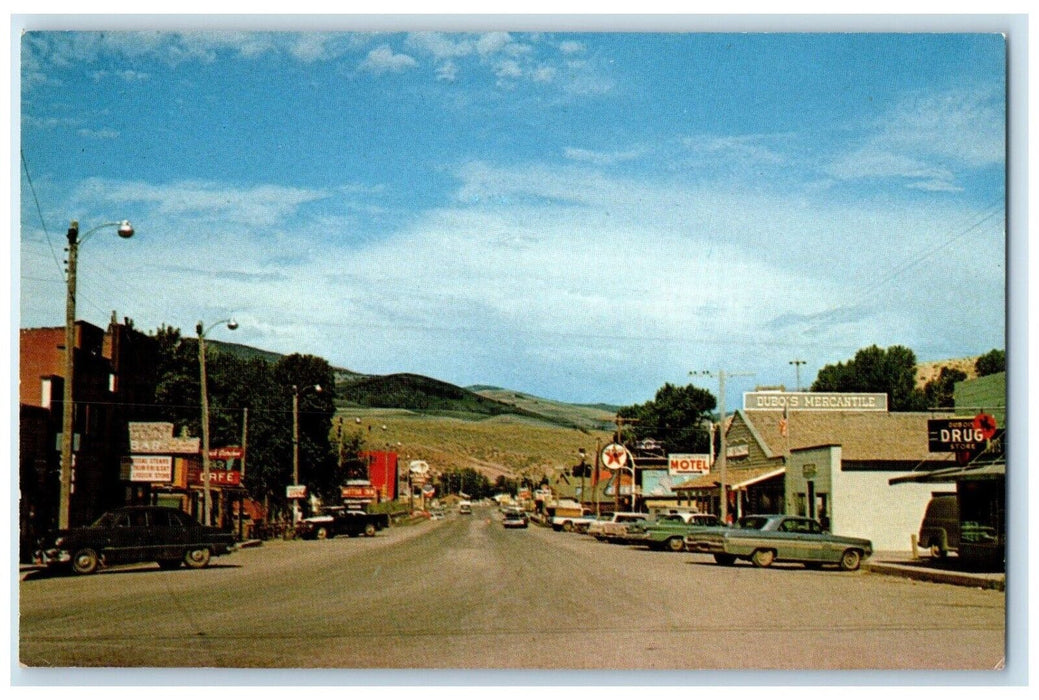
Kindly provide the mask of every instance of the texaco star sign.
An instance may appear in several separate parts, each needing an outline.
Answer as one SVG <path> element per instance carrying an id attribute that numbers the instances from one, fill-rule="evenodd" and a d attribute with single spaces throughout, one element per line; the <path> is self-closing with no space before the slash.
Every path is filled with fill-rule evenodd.
<path id="1" fill-rule="evenodd" d="M 622 468 L 626 465 L 627 457 L 627 451 L 625 447 L 617 443 L 613 443 L 606 446 L 602 453 L 603 466 L 610 470 L 614 470 Z"/>

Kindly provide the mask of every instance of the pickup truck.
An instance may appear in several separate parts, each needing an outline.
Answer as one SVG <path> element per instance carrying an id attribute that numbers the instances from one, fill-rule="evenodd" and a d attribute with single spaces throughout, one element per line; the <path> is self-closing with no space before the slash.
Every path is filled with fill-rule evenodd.
<path id="1" fill-rule="evenodd" d="M 596 520 L 596 514 L 589 512 L 579 515 L 570 514 L 564 515 L 555 515 L 550 518 L 550 524 L 553 530 L 566 532 L 586 530 L 589 525 Z"/>
<path id="2" fill-rule="evenodd" d="M 628 528 L 630 524 L 642 522 L 648 520 L 648 514 L 642 513 L 626 512 L 628 513 L 614 513 L 613 518 L 609 520 L 593 522 L 589 527 L 587 532 L 598 540 L 614 543 L 625 542 L 628 535 Z"/>
<path id="3" fill-rule="evenodd" d="M 740 519 L 735 527 L 700 528 L 684 537 L 688 551 L 713 554 L 715 561 L 723 565 L 732 565 L 739 559 L 750 560 L 756 567 L 766 568 L 776 561 L 802 562 L 807 568 L 819 568 L 825 564 L 837 564 L 843 571 L 855 571 L 862 561 L 872 555 L 872 543 L 866 539 L 834 535 L 824 530 L 817 520 L 800 516 L 770 514 L 746 516 Z"/>
<path id="4" fill-rule="evenodd" d="M 362 535 L 369 537 L 374 536 L 377 531 L 388 526 L 390 517 L 386 514 L 371 514 L 358 510 L 352 510 L 337 506 L 325 508 L 317 515 L 303 519 L 296 526 L 296 535 L 304 539 L 324 539 L 341 535 L 355 536 Z"/>
<path id="5" fill-rule="evenodd" d="M 721 526 L 721 522 L 718 517 L 712 514 L 691 513 L 689 514 L 670 514 L 659 516 L 655 521 L 631 524 L 628 528 L 628 543 L 648 547 L 655 550 L 668 550 L 674 552 L 681 552 L 685 550 L 685 536 L 701 528 Z"/>

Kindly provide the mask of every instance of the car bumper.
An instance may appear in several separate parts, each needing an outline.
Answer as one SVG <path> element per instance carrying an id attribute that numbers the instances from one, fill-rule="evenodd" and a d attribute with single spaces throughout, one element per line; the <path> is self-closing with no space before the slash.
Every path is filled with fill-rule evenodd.
<path id="1" fill-rule="evenodd" d="M 67 564 L 71 562 L 71 554 L 69 551 L 60 549 L 49 549 L 47 550 L 38 550 L 34 552 L 33 563 L 39 566 L 49 566 Z"/>
<path id="2" fill-rule="evenodd" d="M 724 545 L 720 543 L 716 543 L 700 541 L 695 541 L 691 542 L 687 540 L 685 542 L 686 549 L 691 552 L 712 554 L 725 553 Z"/>

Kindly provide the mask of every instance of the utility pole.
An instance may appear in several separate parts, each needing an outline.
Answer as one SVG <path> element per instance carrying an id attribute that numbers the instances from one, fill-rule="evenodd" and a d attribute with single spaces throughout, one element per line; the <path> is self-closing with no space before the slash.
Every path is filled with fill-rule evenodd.
<path id="1" fill-rule="evenodd" d="M 800 367 L 806 364 L 806 361 L 799 359 L 794 359 L 788 363 L 795 366 L 796 376 L 796 391 L 801 392 L 800 373 Z"/>
<path id="2" fill-rule="evenodd" d="M 242 440 L 241 438 L 242 447 L 241 468 L 241 478 L 244 480 L 246 472 L 247 441 L 248 429 L 248 408 L 243 408 Z"/>
<path id="3" fill-rule="evenodd" d="M 65 335 L 65 371 L 63 389 L 63 421 L 61 451 L 61 463 L 58 520 L 58 528 L 63 529 L 69 528 L 72 476 L 74 413 L 73 398 L 75 335 L 75 316 L 77 273 L 78 239 L 79 227 L 77 221 L 72 221 L 68 231 L 67 289 Z"/>
<path id="4" fill-rule="evenodd" d="M 717 459 L 720 483 L 720 518 L 723 523 L 727 523 L 728 507 L 728 488 L 726 478 L 727 459 L 726 430 L 725 383 L 726 377 L 741 376 L 752 376 L 752 373 L 726 373 L 723 369 L 716 372 L 708 371 L 689 372 L 690 376 L 717 376 L 719 381 L 719 395 L 718 399 L 719 413 L 719 429 L 720 439 L 719 452 Z"/>

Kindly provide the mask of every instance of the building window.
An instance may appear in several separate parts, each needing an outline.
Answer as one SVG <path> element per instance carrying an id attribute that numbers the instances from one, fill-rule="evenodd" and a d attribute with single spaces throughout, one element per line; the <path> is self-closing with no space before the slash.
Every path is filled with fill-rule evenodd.
<path id="1" fill-rule="evenodd" d="M 44 408 L 50 408 L 51 404 L 52 390 L 52 382 L 50 378 L 43 378 L 41 381 L 41 406 Z"/>

